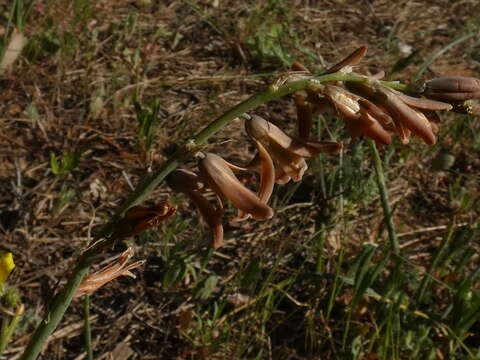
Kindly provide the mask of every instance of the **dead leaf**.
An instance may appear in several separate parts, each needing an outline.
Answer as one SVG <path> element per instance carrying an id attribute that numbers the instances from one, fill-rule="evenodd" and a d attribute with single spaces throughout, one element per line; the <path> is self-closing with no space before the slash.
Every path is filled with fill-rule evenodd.
<path id="1" fill-rule="evenodd" d="M 28 38 L 27 38 L 20 32 L 16 28 L 12 33 L 10 41 L 2 58 L 0 64 L 0 73 L 7 71 L 10 71 L 14 63 L 17 59 L 21 53 L 23 49 L 28 42 Z"/>

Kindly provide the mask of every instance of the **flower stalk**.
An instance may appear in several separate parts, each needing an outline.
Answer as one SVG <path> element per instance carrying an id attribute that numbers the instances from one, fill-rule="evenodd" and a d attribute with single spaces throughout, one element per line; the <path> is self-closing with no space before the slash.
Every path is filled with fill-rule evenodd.
<path id="1" fill-rule="evenodd" d="M 263 91 L 249 98 L 226 112 L 207 126 L 170 157 L 159 170 L 153 173 L 142 181 L 124 203 L 118 208 L 110 222 L 103 226 L 95 237 L 94 242 L 80 257 L 65 286 L 53 299 L 44 316 L 21 357 L 20 360 L 32 360 L 36 359 L 47 339 L 58 325 L 84 278 L 88 273 L 89 268 L 99 254 L 120 240 L 124 236 L 132 235 L 155 219 L 158 214 L 149 212 L 141 218 L 141 223 L 136 223 L 138 210 L 129 218 L 128 210 L 144 201 L 151 192 L 173 171 L 187 159 L 192 156 L 198 146 L 206 143 L 208 139 L 234 120 L 249 111 L 272 100 L 307 89 L 314 92 L 323 87 L 322 83 L 333 82 L 347 82 L 367 83 L 371 80 L 365 76 L 343 71 L 345 66 L 355 65 L 364 54 L 367 49 L 361 49 L 339 64 L 338 69 L 334 67 L 332 71 L 318 76 L 304 76 L 299 78 L 294 75 L 287 74 L 285 79 L 281 79 Z M 398 254 L 399 248 L 392 219 L 392 214 L 388 202 L 384 179 L 379 156 L 374 143 L 369 141 L 373 156 L 382 203 L 385 213 L 391 246 L 394 252 Z M 407 85 L 396 82 L 376 80 L 383 86 L 402 91 L 409 89 Z M 121 233 L 116 233 L 118 226 L 127 214 L 127 228 Z M 269 191 L 265 190 L 262 196 L 266 198 Z"/>
<path id="2" fill-rule="evenodd" d="M 80 257 L 65 286 L 54 298 L 21 357 L 20 360 L 33 360 L 38 357 L 46 341 L 58 325 L 71 302 L 73 297 L 96 257 L 107 247 L 115 243 L 116 238 L 108 236 L 113 232 L 115 225 L 130 208 L 141 203 L 168 175 L 192 155 L 186 148 L 181 148 L 174 153 L 164 164 L 161 168 L 141 182 L 129 197 L 117 210 L 111 221 L 101 228 L 96 237 L 97 241 Z M 232 108 L 211 123 L 194 137 L 191 142 L 192 145 L 201 145 L 206 143 L 208 139 L 241 115 L 267 102 L 293 93 L 306 88 L 316 83 L 342 81 L 364 82 L 368 80 L 363 76 L 338 73 L 333 73 L 309 79 L 304 79 L 292 82 L 288 82 L 279 86 L 270 86 L 264 91 L 252 96 L 243 102 Z"/>

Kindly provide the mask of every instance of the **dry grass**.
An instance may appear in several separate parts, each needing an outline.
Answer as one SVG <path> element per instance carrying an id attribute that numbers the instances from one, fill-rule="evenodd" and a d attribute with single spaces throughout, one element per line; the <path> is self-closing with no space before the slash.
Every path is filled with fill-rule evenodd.
<path id="1" fill-rule="evenodd" d="M 15 359 L 23 349 L 46 304 L 97 226 L 103 224 L 148 169 L 158 167 L 176 146 L 226 110 L 269 83 L 277 71 L 286 69 L 285 59 L 260 53 L 252 41 L 269 17 L 282 26 L 281 39 L 286 59 L 296 59 L 314 68 L 329 64 L 363 44 L 369 44 L 369 54 L 359 69 L 364 72 L 387 71 L 410 51 L 420 51 L 412 64 L 392 77 L 406 81 L 413 75 L 423 59 L 466 32 L 479 29 L 477 1 L 293 1 L 234 2 L 230 1 L 63 1 L 55 6 L 44 0 L 35 2 L 27 18 L 25 33 L 31 42 L 11 73 L 1 75 L 0 110 L 0 249 L 14 252 L 17 268 L 10 282 L 20 288 L 27 311 L 25 330 L 14 338 L 5 358 Z M 313 309 L 328 297 L 323 287 L 332 280 L 308 281 L 322 257 L 322 273 L 335 274 L 338 266 L 344 269 L 366 242 L 387 243 L 380 204 L 374 185 L 368 153 L 363 145 L 348 144 L 343 161 L 353 163 L 344 175 L 343 212 L 339 207 L 339 159 L 328 158 L 312 163 L 308 178 L 296 189 L 292 184 L 276 190 L 274 202 L 277 215 L 273 221 L 226 227 L 227 246 L 212 254 L 206 250 L 210 235 L 184 197 L 174 196 L 179 216 L 154 231 L 129 241 L 148 262 L 136 281 L 121 278 L 92 295 L 92 332 L 96 359 L 122 359 L 122 347 L 132 349 L 130 359 L 251 358 L 280 359 L 347 358 L 330 329 L 342 302 L 349 303 L 349 291 L 343 293 L 329 320 Z M 439 144 L 430 149 L 416 142 L 408 146 L 395 145 L 383 151 L 388 159 L 389 196 L 395 209 L 395 221 L 411 272 L 424 271 L 452 222 L 473 225 L 478 218 L 480 138 L 475 136 L 479 124 L 446 117 Z M 81 332 L 82 308 L 79 300 L 73 304 L 41 359 L 81 359 L 84 353 Z M 427 75 L 460 73 L 480 77 L 480 43 L 476 35 L 437 59 Z M 160 117 L 154 149 L 147 154 L 137 145 L 138 126 L 132 102 L 136 99 L 144 105 L 155 97 L 160 99 Z M 228 127 L 212 140 L 209 149 L 242 164 L 250 158 L 252 148 L 245 139 L 240 121 Z M 292 101 L 283 99 L 258 108 L 257 112 L 293 131 L 295 115 Z M 51 152 L 59 156 L 80 151 L 79 166 L 63 176 L 53 176 L 49 164 Z M 429 166 L 441 149 L 448 150 L 456 159 L 451 171 L 433 172 Z M 258 301 L 223 319 L 235 309 L 229 297 L 242 292 Z M 293 274 L 299 275 L 281 302 L 272 283 L 281 284 Z M 219 276 L 213 294 L 201 297 L 202 279 Z M 151 195 L 151 201 L 172 199 L 170 190 L 164 184 Z M 222 304 L 221 325 L 213 326 L 213 303 Z M 337 122 L 328 122 L 339 139 L 349 142 Z M 465 209 L 458 198 L 463 190 L 475 205 Z M 62 186 L 72 193 L 65 205 L 59 204 Z M 7 1 L 0 1 L 2 22 L 9 15 Z M 320 187 L 322 177 L 331 188 L 327 201 Z M 447 306 L 449 297 L 439 291 L 438 300 Z M 355 313 L 357 327 L 367 320 Z M 347 259 L 343 265 L 336 261 L 340 253 Z M 474 259 L 478 259 L 478 242 L 476 238 Z M 320 242 L 317 231 L 325 229 Z M 365 300 L 365 310 L 373 300 Z M 265 314 L 268 303 L 273 311 Z"/>

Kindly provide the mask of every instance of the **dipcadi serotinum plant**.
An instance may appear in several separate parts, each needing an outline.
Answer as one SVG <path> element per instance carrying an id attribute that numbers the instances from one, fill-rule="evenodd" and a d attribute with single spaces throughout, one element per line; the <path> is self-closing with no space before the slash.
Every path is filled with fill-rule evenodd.
<path id="1" fill-rule="evenodd" d="M 22 356 L 22 360 L 36 359 L 47 339 L 57 326 L 74 297 L 91 293 L 107 282 L 123 275 L 132 276 L 130 270 L 144 263 L 137 261 L 130 265 L 126 264 L 133 251 L 128 250 L 120 255 L 117 261 L 87 277 L 89 268 L 98 256 L 120 240 L 138 233 L 173 215 L 174 209 L 166 202 L 149 208 L 138 206 L 165 178 L 173 190 L 186 194 L 194 203 L 213 232 L 212 247 L 219 248 L 224 240 L 222 226 L 225 200 L 229 200 L 239 211 L 232 221 L 242 221 L 247 219 L 268 220 L 274 216 L 274 210 L 268 203 L 275 184 L 301 180 L 308 167 L 305 159 L 324 153 L 336 154 L 343 145 L 330 141 L 319 141 L 309 138 L 313 116 L 322 113 L 330 113 L 342 119 L 351 137 L 367 137 L 373 150 L 384 214 L 390 213 L 386 192 L 382 189 L 378 153 L 375 146 L 388 146 L 392 141 L 392 136 L 398 136 L 402 143 L 408 143 L 411 137 L 417 137 L 428 145 L 435 144 L 440 121 L 437 111 L 470 112 L 471 108 L 468 103 L 471 99 L 480 98 L 480 79 L 458 76 L 441 77 L 425 81 L 406 84 L 382 80 L 385 74 L 364 75 L 353 72 L 354 68 L 366 54 L 367 48 L 361 47 L 337 64 L 320 74 L 313 74 L 301 64 L 296 63 L 265 90 L 252 96 L 226 112 L 191 139 L 165 162 L 162 167 L 143 181 L 104 227 L 97 234 L 94 242 L 81 255 L 65 286 L 54 297 Z M 245 131 L 258 150 L 251 162 L 243 166 L 233 165 L 216 154 L 199 152 L 201 146 L 214 134 L 240 116 L 245 117 Z M 288 95 L 292 95 L 297 111 L 298 130 L 296 136 L 288 135 L 274 123 L 255 115 L 246 113 L 267 102 Z M 244 186 L 234 171 L 257 171 L 261 177 L 256 193 Z M 392 252 L 398 253 L 399 249 L 391 219 L 386 216 Z M 196 155 L 199 159 L 198 172 L 178 167 L 187 159 Z M 217 200 L 214 205 L 203 195 L 210 190 Z"/>

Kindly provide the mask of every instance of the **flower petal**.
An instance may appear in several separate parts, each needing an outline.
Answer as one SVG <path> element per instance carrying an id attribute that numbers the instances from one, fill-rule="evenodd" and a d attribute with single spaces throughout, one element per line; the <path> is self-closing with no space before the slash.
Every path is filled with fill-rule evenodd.
<path id="1" fill-rule="evenodd" d="M 114 236 L 118 238 L 123 238 L 137 235 L 143 231 L 159 224 L 160 222 L 173 215 L 176 211 L 172 204 L 165 202 L 161 202 L 149 207 L 141 206 L 135 206 L 131 208 L 126 212 L 124 217 L 115 225 L 115 229 Z"/>
<path id="2" fill-rule="evenodd" d="M 273 216 L 273 212 L 271 208 L 265 204 L 251 191 L 244 186 L 234 174 L 229 165 L 226 161 L 217 155 L 210 153 L 206 153 L 204 158 L 199 161 L 199 169 L 202 176 L 210 187 L 218 194 L 228 199 L 239 209 L 251 215 L 254 219 L 261 220 L 268 219 Z"/>
<path id="3" fill-rule="evenodd" d="M 168 184 L 173 190 L 181 192 L 187 195 L 192 201 L 198 209 L 201 215 L 213 232 L 213 239 L 212 246 L 216 249 L 223 245 L 223 228 L 222 224 L 223 210 L 223 205 L 221 200 L 217 194 L 218 206 L 214 207 L 199 191 L 200 187 L 199 183 L 200 177 L 194 173 L 184 169 L 176 169 L 168 176 L 167 181 Z"/>
<path id="4" fill-rule="evenodd" d="M 448 111 L 452 109 L 452 105 L 447 103 L 429 99 L 412 97 L 399 92 L 392 89 L 391 91 L 400 97 L 402 101 L 408 105 L 419 109 L 430 110 L 444 110 Z"/>
<path id="5" fill-rule="evenodd" d="M 294 96 L 295 104 L 296 106 L 297 116 L 298 136 L 302 139 L 306 140 L 309 138 L 312 125 L 313 115 L 313 109 L 312 104 L 306 101 L 303 96 Z"/>
<path id="6" fill-rule="evenodd" d="M 293 138 L 284 133 L 279 127 L 258 116 L 254 115 L 244 123 L 248 134 L 253 138 L 261 142 L 272 155 L 274 160 L 285 163 L 288 155 L 282 153 L 288 153 L 302 157 L 313 157 L 323 152 L 328 153 L 336 153 L 342 148 L 341 144 L 333 142 L 326 142 L 304 141 L 300 139 Z"/>
<path id="7" fill-rule="evenodd" d="M 8 252 L 9 253 L 4 253 L 0 255 L 0 286 L 2 285 L 5 280 L 7 280 L 8 277 L 15 267 L 15 263 L 14 262 L 12 253 Z"/>
<path id="8" fill-rule="evenodd" d="M 328 74 L 344 70 L 348 67 L 350 67 L 358 64 L 363 58 L 366 54 L 368 49 L 367 46 L 361 46 L 361 47 L 357 49 L 340 62 L 334 65 L 327 70 L 323 73 L 321 74 Z"/>
<path id="9" fill-rule="evenodd" d="M 260 184 L 258 194 L 259 200 L 266 204 L 267 204 L 272 194 L 275 182 L 275 170 L 274 165 L 272 159 L 267 151 L 263 145 L 258 141 L 254 140 L 255 144 L 257 148 L 260 159 L 261 168 L 260 179 Z"/>
<path id="10" fill-rule="evenodd" d="M 428 123 L 422 113 L 410 107 L 398 96 L 394 93 L 382 87 L 378 87 L 376 90 L 376 97 L 380 103 L 382 105 L 389 111 L 397 126 L 400 121 L 402 125 L 410 130 L 415 134 L 423 139 L 427 144 L 431 145 L 435 144 L 436 140 L 435 136 Z"/>
<path id="11" fill-rule="evenodd" d="M 135 275 L 129 271 L 132 270 L 144 264 L 144 260 L 137 261 L 131 264 L 126 266 L 127 261 L 133 254 L 133 248 L 129 248 L 121 254 L 115 259 L 113 260 L 106 266 L 100 270 L 92 274 L 86 276 L 75 293 L 74 298 L 77 298 L 83 295 L 92 293 L 107 283 L 121 276 L 127 276 L 135 278 Z"/>

